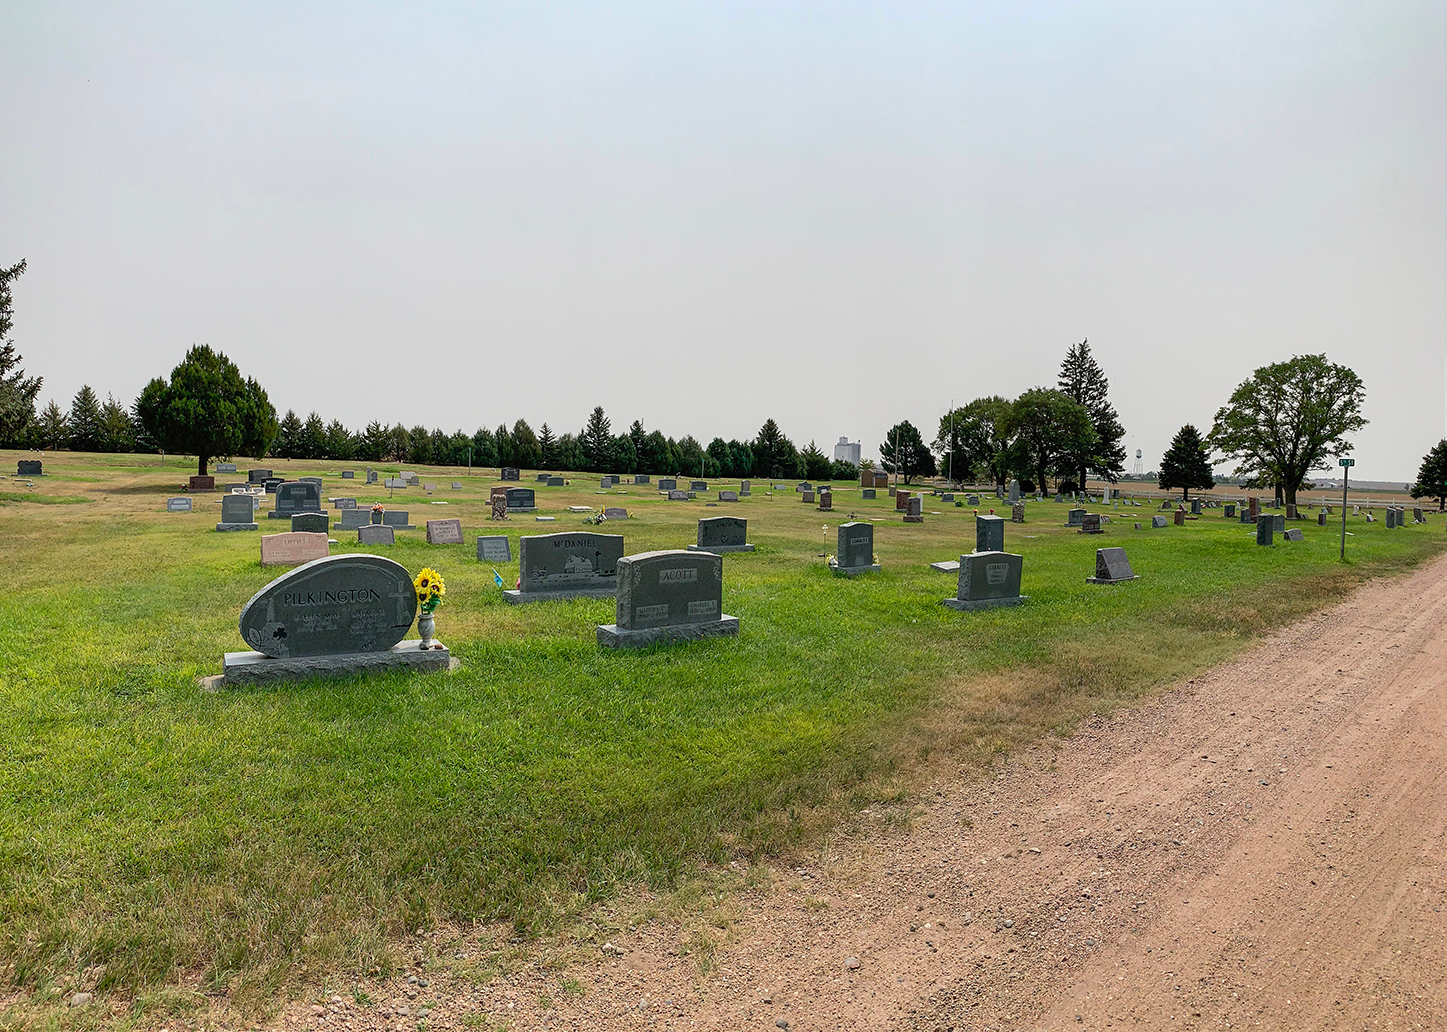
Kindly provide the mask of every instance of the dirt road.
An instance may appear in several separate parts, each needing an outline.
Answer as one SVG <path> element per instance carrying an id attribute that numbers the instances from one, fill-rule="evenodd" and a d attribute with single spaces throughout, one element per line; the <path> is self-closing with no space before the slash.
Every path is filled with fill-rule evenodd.
<path id="1" fill-rule="evenodd" d="M 942 784 L 909 832 L 846 841 L 815 869 L 787 872 L 771 892 L 747 898 L 733 939 L 704 975 L 695 956 L 679 956 L 679 932 L 657 923 L 614 939 L 620 951 L 565 972 L 582 983 L 582 995 L 560 995 L 558 974 L 534 969 L 482 988 L 444 981 L 418 993 L 395 981 L 370 989 L 380 1008 L 338 1005 L 325 1017 L 293 1012 L 297 1024 L 416 1028 L 417 1007 L 431 997 L 428 1026 L 608 1029 L 972 1030 L 977 1029 L 1447 1029 L 1447 562 L 1444 558 L 1403 579 L 1368 585 L 1347 602 L 1263 642 L 1238 659 L 1139 707 L 1082 727 L 1071 739 L 1018 754 L 989 783 Z"/>

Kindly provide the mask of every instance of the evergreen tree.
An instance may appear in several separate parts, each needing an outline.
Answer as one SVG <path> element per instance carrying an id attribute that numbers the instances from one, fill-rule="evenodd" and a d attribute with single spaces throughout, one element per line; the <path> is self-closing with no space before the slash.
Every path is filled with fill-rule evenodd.
<path id="1" fill-rule="evenodd" d="M 1185 424 L 1177 433 L 1162 460 L 1158 476 L 1159 487 L 1168 491 L 1175 488 L 1183 488 L 1183 499 L 1189 499 L 1189 491 L 1193 488 L 1208 490 L 1215 486 L 1208 450 L 1204 445 L 1199 431 L 1191 424 Z"/>
<path id="2" fill-rule="evenodd" d="M 1425 497 L 1438 499 L 1440 512 L 1447 506 L 1447 438 L 1437 444 L 1425 457 L 1420 467 L 1416 483 L 1411 490 L 1411 497 L 1418 499 Z"/>
<path id="3" fill-rule="evenodd" d="M 882 468 L 888 473 L 896 473 L 904 479 L 905 484 L 909 484 L 913 477 L 936 475 L 935 457 L 925 445 L 917 428 L 906 419 L 891 428 L 885 441 L 879 445 Z"/>
<path id="4" fill-rule="evenodd" d="M 628 435 L 633 446 L 635 455 L 641 459 L 644 452 L 644 440 L 648 436 L 640 419 L 635 421 L 629 426 Z"/>
<path id="5" fill-rule="evenodd" d="M 273 449 L 273 454 L 278 457 L 289 459 L 302 457 L 303 437 L 303 423 L 294 411 L 289 409 L 279 423 L 278 432 Z"/>
<path id="6" fill-rule="evenodd" d="M 612 442 L 611 423 L 606 416 L 602 406 L 597 406 L 590 415 L 581 436 L 588 455 L 588 469 L 599 472 L 604 472 L 607 463 L 608 453 Z"/>
<path id="7" fill-rule="evenodd" d="M 161 378 L 152 379 L 135 404 L 136 421 L 160 449 L 175 454 L 196 454 L 198 475 L 205 475 L 211 458 L 244 454 L 261 455 L 278 432 L 275 412 L 263 388 L 252 378 L 243 379 L 237 367 L 224 354 L 204 345 L 190 348 L 182 362 L 172 370 L 169 383 Z"/>
<path id="8" fill-rule="evenodd" d="M 1087 339 L 1069 347 L 1058 377 L 1058 389 L 1069 398 L 1086 409 L 1095 432 L 1096 442 L 1090 451 L 1077 451 L 1064 459 L 1073 466 L 1071 474 L 1083 491 L 1088 469 L 1110 483 L 1115 483 L 1124 467 L 1126 455 L 1122 440 L 1125 435 L 1116 411 L 1108 399 L 1108 380 L 1100 366 L 1091 355 Z"/>
<path id="9" fill-rule="evenodd" d="M 730 477 L 744 479 L 752 476 L 753 462 L 752 450 L 749 444 L 734 439 L 729 442 L 730 461 L 725 473 Z"/>
<path id="10" fill-rule="evenodd" d="M 70 433 L 68 416 L 53 399 L 41 413 L 36 423 L 35 438 L 40 448 L 48 450 L 58 450 L 68 443 Z"/>
<path id="11" fill-rule="evenodd" d="M 387 452 L 389 441 L 388 427 L 376 419 L 367 424 L 361 436 L 362 442 L 358 457 L 366 461 L 380 462 Z"/>
<path id="12" fill-rule="evenodd" d="M 96 452 L 101 450 L 102 430 L 101 425 L 102 415 L 100 403 L 93 389 L 88 385 L 83 385 L 73 399 L 68 420 L 69 438 L 69 448 L 74 451 Z"/>
<path id="13" fill-rule="evenodd" d="M 630 435 L 624 434 L 613 437 L 610 447 L 607 464 L 604 471 L 618 473 L 634 473 L 637 468 L 636 452 Z"/>
<path id="14" fill-rule="evenodd" d="M 319 459 L 325 457 L 326 449 L 326 426 L 318 413 L 314 410 L 309 415 L 302 429 L 301 444 L 301 457 L 308 459 Z"/>
<path id="15" fill-rule="evenodd" d="M 556 469 L 563 470 L 577 470 L 586 465 L 584 450 L 578 435 L 571 433 L 564 433 L 559 439 L 555 448 Z"/>
<path id="16" fill-rule="evenodd" d="M 26 377 L 24 369 L 19 366 L 23 359 L 16 350 L 10 335 L 13 324 L 13 302 L 11 284 L 26 270 L 26 262 L 22 260 L 11 268 L 0 267 L 0 446 L 18 444 L 25 440 L 27 431 L 35 417 L 35 402 L 43 382 L 42 377 Z"/>
<path id="17" fill-rule="evenodd" d="M 752 472 L 756 477 L 787 478 L 800 475 L 798 451 L 790 440 L 771 417 L 761 427 L 755 439 L 750 445 L 753 463 Z"/>
<path id="18" fill-rule="evenodd" d="M 137 447 L 132 421 L 128 412 L 112 395 L 108 395 L 107 400 L 101 409 L 101 451 L 115 453 L 132 451 Z"/>
<path id="19" fill-rule="evenodd" d="M 520 465 L 517 460 L 510 432 L 505 424 L 500 424 L 496 429 L 494 435 L 497 457 L 497 464 L 501 467 L 516 467 Z"/>
<path id="20" fill-rule="evenodd" d="M 388 446 L 384 458 L 397 463 L 407 462 L 411 447 L 411 436 L 407 430 L 402 424 L 398 423 L 390 429 L 388 436 Z"/>
<path id="21" fill-rule="evenodd" d="M 804 476 L 811 481 L 820 481 L 829 479 L 832 471 L 832 460 L 824 454 L 817 446 L 815 441 L 811 440 L 808 445 L 800 454 L 804 464 Z"/>
<path id="22" fill-rule="evenodd" d="M 670 442 L 660 431 L 655 430 L 647 434 L 638 454 L 638 471 L 657 476 L 663 476 L 675 470 L 677 465 L 672 454 Z"/>
<path id="23" fill-rule="evenodd" d="M 543 466 L 550 468 L 557 468 L 557 443 L 554 433 L 545 421 L 540 427 L 537 437 Z"/>
<path id="24" fill-rule="evenodd" d="M 334 419 L 326 426 L 324 438 L 325 442 L 323 452 L 325 458 L 341 461 L 346 461 L 352 458 L 354 450 L 354 437 L 339 420 Z"/>
<path id="25" fill-rule="evenodd" d="M 424 426 L 416 425 L 408 433 L 408 439 L 409 443 L 406 461 L 412 464 L 430 464 L 432 460 L 432 438 L 428 430 Z"/>
<path id="26" fill-rule="evenodd" d="M 510 436 L 516 465 L 523 468 L 536 470 L 542 467 L 541 449 L 533 431 L 525 420 L 519 418 L 514 424 Z"/>
<path id="27" fill-rule="evenodd" d="M 705 469 L 705 453 L 701 444 L 689 434 L 675 444 L 673 449 L 677 467 L 673 472 L 692 477 L 700 475 Z"/>
<path id="28" fill-rule="evenodd" d="M 475 465 L 485 467 L 495 466 L 499 464 L 498 459 L 496 439 L 491 431 L 480 427 L 473 436 L 472 440 L 473 450 L 473 460 Z"/>

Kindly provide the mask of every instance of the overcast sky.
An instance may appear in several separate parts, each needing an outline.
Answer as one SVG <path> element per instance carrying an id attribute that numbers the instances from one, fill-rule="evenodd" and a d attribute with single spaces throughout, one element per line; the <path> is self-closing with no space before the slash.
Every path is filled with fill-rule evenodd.
<path id="1" fill-rule="evenodd" d="M 600 403 L 619 432 L 636 417 L 671 436 L 750 438 L 771 415 L 799 445 L 847 436 L 872 456 L 891 423 L 908 417 L 931 439 L 948 403 L 1053 384 L 1066 347 L 1086 336 L 1108 374 L 1130 447 L 1151 470 L 1181 423 L 1206 428 L 1233 388 L 1259 365 L 1320 351 L 1364 377 L 1370 426 L 1357 437 L 1357 475 L 1406 482 L 1447 424 L 1447 4 L 1431 2 L 926 4 L 746 3 L 369 5 L 348 3 L 0 4 L 0 263 L 30 262 L 15 290 L 17 346 L 63 405 L 83 382 L 129 402 L 151 376 L 167 374 L 191 343 L 211 343 L 264 384 L 278 410 L 317 411 L 357 429 L 372 418 L 468 431 L 520 418 L 574 432 Z"/>

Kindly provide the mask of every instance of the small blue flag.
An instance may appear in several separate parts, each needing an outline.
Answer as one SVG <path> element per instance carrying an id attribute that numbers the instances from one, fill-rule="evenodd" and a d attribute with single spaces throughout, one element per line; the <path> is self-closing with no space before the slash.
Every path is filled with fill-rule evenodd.
<path id="1" fill-rule="evenodd" d="M 498 572 L 495 568 L 491 568 L 494 575 L 495 584 L 499 588 L 503 588 L 504 583 Z"/>

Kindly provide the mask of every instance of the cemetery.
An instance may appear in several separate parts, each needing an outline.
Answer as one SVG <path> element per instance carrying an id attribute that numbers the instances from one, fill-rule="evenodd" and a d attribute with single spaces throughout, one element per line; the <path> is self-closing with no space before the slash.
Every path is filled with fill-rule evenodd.
<path id="1" fill-rule="evenodd" d="M 817 785 L 871 774 L 902 728 L 937 706 L 951 706 L 957 736 L 1015 743 L 1221 659 L 1264 630 L 1313 611 L 1365 578 L 1408 568 L 1447 547 L 1436 514 L 1393 509 L 1390 524 L 1347 510 L 1349 566 L 1339 564 L 1340 520 L 1286 523 L 1266 505 L 1257 524 L 1206 518 L 1139 534 L 1106 503 L 1022 499 L 1026 520 L 986 489 L 983 507 L 948 505 L 922 522 L 903 523 L 931 485 L 896 492 L 836 481 L 831 511 L 794 503 L 804 492 L 715 478 L 692 500 L 619 477 L 615 511 L 600 523 L 598 478 L 565 471 L 566 486 L 541 486 L 533 470 L 472 470 L 378 467 L 375 482 L 300 460 L 237 461 L 258 494 L 189 491 L 169 456 L 46 455 L 43 480 L 0 481 L 1 551 L 14 578 L 0 605 L 9 665 L 0 754 L 28 757 L 34 785 L 10 803 L 15 826 L 34 829 L 33 870 L 60 862 L 87 886 L 86 921 L 74 948 L 100 951 L 124 987 L 154 984 L 149 952 L 116 943 L 148 941 L 212 966 L 224 953 L 241 987 L 320 923 L 351 929 L 307 962 L 339 966 L 370 930 L 402 919 L 401 896 L 412 892 L 439 919 L 486 910 L 527 921 L 572 878 L 605 878 L 606 858 L 643 844 L 664 863 L 698 856 L 700 827 L 728 827 L 761 848 L 772 833 L 751 818 L 780 793 L 830 806 Z M 33 906 L 15 921 L 38 941 L 71 924 L 72 905 L 59 883 L 26 881 Z M 279 907 L 263 947 L 229 935 L 221 910 L 261 920 L 241 886 Z M 411 579 L 427 566 L 447 579 L 425 650 Z M 99 827 L 53 819 L 67 799 L 100 798 Z M 457 869 L 439 882 L 410 857 L 457 856 Z M 459 827 L 490 829 L 464 857 L 450 850 Z M 1114 659 L 1082 683 L 1076 657 L 1105 651 Z M 162 882 L 116 870 L 115 854 L 131 855 Z M 423 502 L 423 481 L 448 485 L 446 509 Z M 625 802 L 645 799 L 657 819 L 640 825 Z M 338 853 L 362 858 L 340 872 L 323 859 Z M 1000 722 L 1000 691 L 1018 715 Z M 197 913 L 221 931 L 198 933 Z M 1072 678 L 1070 692 L 1038 691 Z"/>

